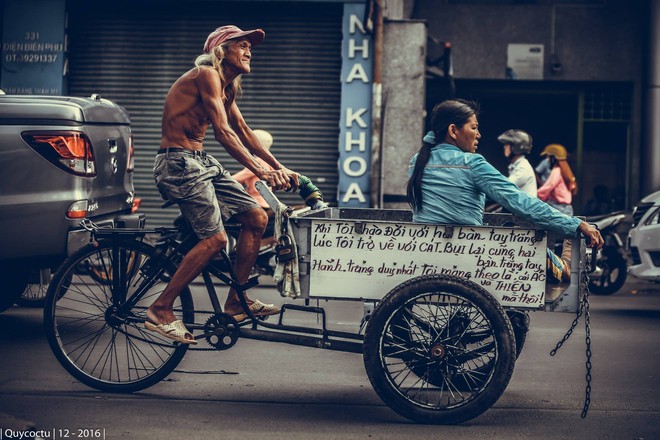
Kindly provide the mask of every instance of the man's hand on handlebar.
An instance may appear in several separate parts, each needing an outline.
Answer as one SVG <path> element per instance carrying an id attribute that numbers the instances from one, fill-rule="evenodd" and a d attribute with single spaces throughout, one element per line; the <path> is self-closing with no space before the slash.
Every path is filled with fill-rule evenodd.
<path id="1" fill-rule="evenodd" d="M 287 168 L 282 168 L 278 170 L 265 171 L 261 177 L 262 180 L 266 180 L 269 186 L 274 190 L 288 190 L 290 189 L 297 190 L 299 185 L 298 178 L 299 174 L 292 171 Z"/>
<path id="2" fill-rule="evenodd" d="M 285 167 L 281 170 L 284 170 L 287 176 L 289 184 L 289 188 L 286 189 L 288 190 L 294 191 L 299 191 L 298 190 L 300 186 L 299 178 L 300 174 L 289 169 Z"/>
<path id="3" fill-rule="evenodd" d="M 587 240 L 587 243 L 589 247 L 601 249 L 604 243 L 604 240 L 600 233 L 598 229 L 586 222 L 582 221 L 578 227 L 578 231 L 584 235 Z"/>

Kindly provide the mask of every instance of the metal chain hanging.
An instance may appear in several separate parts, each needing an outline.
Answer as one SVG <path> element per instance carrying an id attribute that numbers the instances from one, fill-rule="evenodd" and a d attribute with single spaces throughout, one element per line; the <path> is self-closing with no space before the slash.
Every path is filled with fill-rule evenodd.
<path id="1" fill-rule="evenodd" d="M 554 356 L 564 343 L 569 339 L 578 323 L 581 316 L 584 314 L 585 319 L 586 363 L 586 379 L 585 398 L 581 418 L 586 418 L 591 400 L 590 396 L 591 392 L 591 382 L 592 378 L 591 371 L 592 367 L 591 360 L 592 353 L 591 349 L 589 297 L 589 279 L 585 270 L 583 274 L 582 282 L 585 287 L 584 291 L 584 295 L 580 303 L 580 306 L 576 316 L 569 329 L 564 336 L 550 353 L 551 356 Z"/>

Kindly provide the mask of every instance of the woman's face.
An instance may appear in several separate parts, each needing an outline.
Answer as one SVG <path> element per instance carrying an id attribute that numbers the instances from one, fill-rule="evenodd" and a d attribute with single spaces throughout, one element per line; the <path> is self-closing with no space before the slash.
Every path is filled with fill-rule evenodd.
<path id="1" fill-rule="evenodd" d="M 477 149 L 478 140 L 481 136 L 478 127 L 479 126 L 478 121 L 475 115 L 472 115 L 463 126 L 459 127 L 453 124 L 449 126 L 449 134 L 454 141 L 456 146 L 460 148 L 462 151 L 470 153 L 475 153 Z"/>

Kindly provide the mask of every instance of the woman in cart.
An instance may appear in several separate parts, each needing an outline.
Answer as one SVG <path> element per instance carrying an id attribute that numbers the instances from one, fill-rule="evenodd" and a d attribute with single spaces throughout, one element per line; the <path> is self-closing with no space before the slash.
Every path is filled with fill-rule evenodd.
<path id="1" fill-rule="evenodd" d="M 577 218 L 563 214 L 542 201 L 525 193 L 487 162 L 484 157 L 476 152 L 480 137 L 477 104 L 460 99 L 443 101 L 434 108 L 431 121 L 432 130 L 423 138 L 423 145 L 410 161 L 407 194 L 412 209 L 414 222 L 464 225 L 482 225 L 486 196 L 510 211 L 530 221 L 547 230 L 558 232 L 566 236 L 576 236 L 578 232 L 584 233 L 591 247 L 602 247 L 603 239 L 598 230 L 589 224 Z M 561 260 L 548 249 L 548 270 L 556 281 L 567 281 L 570 276 L 570 247 L 565 245 Z"/>

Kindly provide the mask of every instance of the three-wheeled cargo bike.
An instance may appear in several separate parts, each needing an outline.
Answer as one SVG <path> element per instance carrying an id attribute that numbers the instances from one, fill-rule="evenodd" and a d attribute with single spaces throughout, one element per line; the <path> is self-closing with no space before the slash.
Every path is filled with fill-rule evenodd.
<path id="1" fill-rule="evenodd" d="M 526 311 L 578 312 L 584 303 L 586 285 L 585 242 L 574 238 L 570 284 L 549 284 L 546 280 L 546 249 L 562 239 L 508 214 L 486 215 L 484 226 L 413 224 L 410 211 L 332 207 L 284 219 L 282 225 L 282 288 L 302 300 L 285 303 L 275 323 L 250 314 L 241 323 L 223 312 L 216 290 L 218 280 L 236 289 L 246 310 L 248 306 L 242 293 L 259 283 L 255 277 L 242 284 L 237 281 L 226 253 L 206 267 L 201 274 L 214 310 L 196 310 L 189 288 L 184 289 L 175 305 L 175 313 L 202 343 L 199 347 L 180 344 L 145 329 L 146 309 L 166 286 L 182 256 L 198 242 L 192 231 L 171 228 L 143 229 L 96 229 L 91 224 L 86 232 L 89 243 L 69 257 L 56 273 L 50 285 L 45 308 L 45 324 L 50 345 L 61 364 L 81 382 L 103 391 L 130 392 L 153 386 L 172 372 L 189 349 L 227 350 L 241 338 L 265 340 L 363 354 L 365 369 L 374 389 L 386 404 L 403 416 L 421 423 L 457 424 L 476 417 L 492 406 L 506 389 L 527 333 Z M 326 329 L 324 308 L 309 305 L 312 299 L 360 301 L 376 305 L 366 318 L 365 334 Z M 308 327 L 286 324 L 285 315 L 290 310 L 314 313 L 322 316 L 322 327 Z M 283 212 L 278 200 L 267 190 L 268 202 Z"/>

